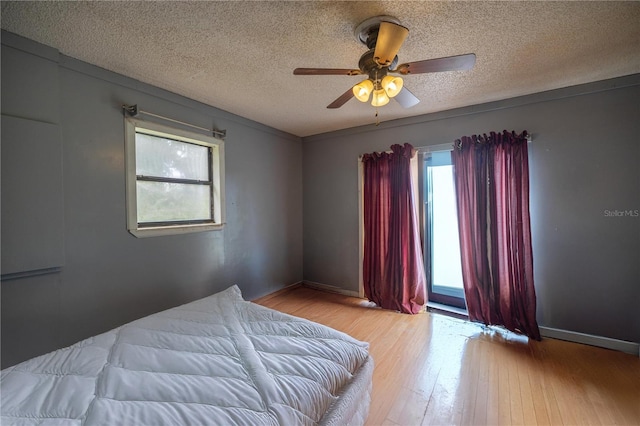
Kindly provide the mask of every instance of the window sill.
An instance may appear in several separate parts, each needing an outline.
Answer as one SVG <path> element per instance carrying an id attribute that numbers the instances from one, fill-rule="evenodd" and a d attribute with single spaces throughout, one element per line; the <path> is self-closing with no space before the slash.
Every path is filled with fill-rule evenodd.
<path id="1" fill-rule="evenodd" d="M 437 313 L 454 317 L 460 319 L 468 320 L 468 313 L 466 309 L 463 309 L 434 302 L 427 302 L 426 306 L 426 310 L 429 312 Z"/>
<path id="2" fill-rule="evenodd" d="M 161 236 L 176 235 L 199 232 L 218 231 L 223 229 L 224 224 L 202 224 L 200 225 L 191 225 L 173 226 L 153 227 L 147 228 L 129 229 L 130 233 L 137 238 L 141 238 Z"/>

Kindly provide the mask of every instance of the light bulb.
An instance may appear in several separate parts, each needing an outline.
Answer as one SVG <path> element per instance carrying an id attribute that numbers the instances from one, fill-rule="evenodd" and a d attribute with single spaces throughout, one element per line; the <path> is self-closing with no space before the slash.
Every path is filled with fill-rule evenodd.
<path id="1" fill-rule="evenodd" d="M 363 102 L 367 102 L 369 98 L 370 94 L 373 89 L 373 82 L 369 79 L 367 79 L 353 86 L 353 91 L 354 95 L 359 101 Z"/>
<path id="2" fill-rule="evenodd" d="M 373 95 L 371 104 L 376 107 L 385 105 L 389 102 L 389 98 L 388 96 L 383 89 L 373 90 Z"/>
<path id="3" fill-rule="evenodd" d="M 386 93 L 390 98 L 394 97 L 402 90 L 403 86 L 403 81 L 401 77 L 396 77 L 387 75 L 381 80 L 381 85 L 384 89 Z"/>

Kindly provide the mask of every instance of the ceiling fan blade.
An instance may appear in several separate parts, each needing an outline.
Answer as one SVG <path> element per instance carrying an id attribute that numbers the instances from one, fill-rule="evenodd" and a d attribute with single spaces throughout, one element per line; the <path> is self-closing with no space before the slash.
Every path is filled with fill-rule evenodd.
<path id="1" fill-rule="evenodd" d="M 378 65 L 387 66 L 392 63 L 400 48 L 407 36 L 409 31 L 407 28 L 397 24 L 383 21 L 380 24 L 374 52 L 374 59 L 377 61 Z"/>
<path id="2" fill-rule="evenodd" d="M 354 97 L 353 90 L 353 88 L 349 88 L 348 90 L 330 104 L 326 107 L 329 109 L 334 109 L 339 108 L 343 105 L 353 97 Z"/>
<path id="3" fill-rule="evenodd" d="M 340 69 L 318 68 L 296 68 L 293 72 L 294 75 L 357 75 L 361 74 L 361 70 L 347 69 Z"/>
<path id="4" fill-rule="evenodd" d="M 419 103 L 420 101 L 416 96 L 405 87 L 403 87 L 401 91 L 393 98 L 404 108 L 409 108 Z"/>
<path id="5" fill-rule="evenodd" d="M 405 75 L 410 74 L 427 73 L 448 71 L 469 70 L 474 66 L 476 59 L 475 53 L 426 60 L 402 64 L 392 71 Z"/>

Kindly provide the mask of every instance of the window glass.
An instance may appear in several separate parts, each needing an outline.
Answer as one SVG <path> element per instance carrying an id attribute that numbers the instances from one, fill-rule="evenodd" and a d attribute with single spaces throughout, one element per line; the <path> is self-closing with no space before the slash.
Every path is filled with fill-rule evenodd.
<path id="1" fill-rule="evenodd" d="M 209 148 L 207 147 L 136 132 L 136 175 L 203 180 L 209 180 Z"/>
<path id="2" fill-rule="evenodd" d="M 425 254 L 424 258 L 428 281 L 428 297 L 431 302 L 441 303 L 465 309 L 458 228 L 457 211 L 453 173 L 450 151 L 438 151 L 427 154 L 422 171 L 424 189 L 422 195 L 422 201 L 425 208 L 424 215 Z"/>
<path id="3" fill-rule="evenodd" d="M 463 286 L 462 277 L 460 248 L 458 232 L 457 212 L 453 176 L 453 166 L 449 165 L 433 166 L 431 170 L 432 215 L 431 219 L 433 224 L 432 229 L 433 260 L 432 267 L 433 286 L 445 287 L 462 290 Z"/>
<path id="4" fill-rule="evenodd" d="M 211 194 L 209 185 L 193 185 L 177 183 L 145 181 L 137 181 L 138 222 L 141 224 L 153 222 L 188 221 L 211 220 Z"/>

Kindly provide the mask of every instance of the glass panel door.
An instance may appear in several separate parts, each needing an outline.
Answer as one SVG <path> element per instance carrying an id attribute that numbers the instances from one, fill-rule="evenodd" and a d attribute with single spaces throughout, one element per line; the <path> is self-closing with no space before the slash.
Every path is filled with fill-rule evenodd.
<path id="1" fill-rule="evenodd" d="M 465 308 L 462 278 L 460 250 L 452 163 L 450 150 L 426 154 L 423 169 L 424 233 L 425 237 L 424 252 L 425 265 L 428 281 L 428 295 L 430 301 L 458 307 Z"/>

